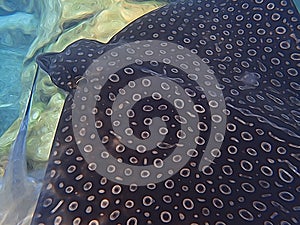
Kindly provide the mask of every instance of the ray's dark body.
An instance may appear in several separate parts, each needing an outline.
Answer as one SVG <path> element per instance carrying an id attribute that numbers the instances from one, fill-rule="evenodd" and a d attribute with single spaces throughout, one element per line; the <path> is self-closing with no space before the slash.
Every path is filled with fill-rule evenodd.
<path id="1" fill-rule="evenodd" d="M 299 17 L 295 8 L 290 1 L 228 1 L 183 1 L 172 3 L 146 15 L 135 21 L 120 32 L 106 45 L 90 40 L 80 40 L 69 46 L 61 53 L 53 53 L 40 56 L 38 60 L 41 67 L 49 73 L 54 83 L 69 92 L 61 115 L 49 161 L 44 183 L 33 219 L 32 224 L 72 224 L 80 220 L 82 224 L 97 224 L 94 219 L 98 220 L 100 224 L 136 224 L 162 224 L 186 224 L 296 224 L 300 223 L 299 210 L 300 205 L 299 198 L 300 187 L 299 174 L 299 109 L 300 105 L 299 82 L 299 40 L 300 36 Z M 198 56 L 206 60 L 219 82 L 224 87 L 223 91 L 228 112 L 227 127 L 221 150 L 221 156 L 216 158 L 207 170 L 200 173 L 197 166 L 206 145 L 197 147 L 199 155 L 188 162 L 185 167 L 190 174 L 177 173 L 168 180 L 157 184 L 154 189 L 145 186 L 139 187 L 135 190 L 125 185 L 119 185 L 90 170 L 77 147 L 73 136 L 71 107 L 77 82 L 92 61 L 116 45 L 134 41 L 153 39 L 172 42 L 197 51 Z M 185 87 L 189 87 L 197 93 L 193 100 L 207 109 L 204 114 L 198 115 L 199 120 L 209 125 L 210 121 L 208 103 L 201 97 L 202 93 L 189 83 L 184 72 L 172 73 L 172 68 L 161 64 L 155 67 L 146 61 L 142 66 L 132 65 L 134 69 L 133 79 L 150 75 L 142 68 L 148 68 L 162 75 L 166 70 L 168 77 L 182 79 L 177 83 Z M 114 136 L 109 134 L 109 140 L 105 145 L 109 152 L 129 163 L 129 158 L 136 153 L 129 149 L 122 153 L 115 152 Z M 155 157 L 168 157 L 169 152 L 158 152 L 156 156 L 148 152 L 137 156 L 138 160 L 137 165 L 141 165 L 146 157 L 151 165 Z M 125 78 L 117 84 L 107 81 L 104 97 L 115 92 L 130 80 Z M 142 131 L 148 129 L 140 123 L 147 117 L 141 114 L 136 117 L 135 136 L 140 137 Z M 98 105 L 100 111 L 95 117 L 106 121 L 110 118 L 100 110 L 111 102 L 104 99 Z M 178 141 L 175 133 L 181 126 L 177 124 L 170 132 L 168 141 L 174 144 Z M 108 125 L 97 133 L 102 136 L 109 132 L 112 126 Z M 209 135 L 209 129 L 198 134 L 205 140 Z M 148 103 L 147 99 L 138 103 L 135 110 L 141 109 L 144 104 Z M 171 106 L 169 112 L 171 119 L 178 112 Z M 78 202 L 77 210 L 72 210 L 72 201 Z M 76 165 L 75 171 L 67 173 L 71 165 Z M 110 203 L 105 207 L 100 207 L 106 198 Z M 152 116 L 161 116 L 159 110 L 154 110 Z M 120 77 L 126 77 L 121 69 L 118 73 Z M 165 102 L 159 102 L 154 108 Z"/>

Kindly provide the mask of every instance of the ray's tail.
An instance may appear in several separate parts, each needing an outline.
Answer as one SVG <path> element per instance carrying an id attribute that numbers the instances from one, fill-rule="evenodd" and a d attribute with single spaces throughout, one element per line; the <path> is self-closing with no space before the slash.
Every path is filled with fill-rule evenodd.
<path id="1" fill-rule="evenodd" d="M 38 73 L 40 68 L 37 68 L 34 78 L 28 101 L 26 107 L 23 118 L 21 122 L 19 130 L 16 138 L 14 143 L 13 143 L 9 157 L 9 163 L 7 167 L 4 175 L 3 186 L 4 189 L 10 189 L 11 192 L 15 192 L 19 193 L 23 184 L 26 182 L 27 176 L 26 153 L 26 137 L 28 128 L 28 124 L 30 116 L 30 112 L 34 93 L 37 81 Z"/>

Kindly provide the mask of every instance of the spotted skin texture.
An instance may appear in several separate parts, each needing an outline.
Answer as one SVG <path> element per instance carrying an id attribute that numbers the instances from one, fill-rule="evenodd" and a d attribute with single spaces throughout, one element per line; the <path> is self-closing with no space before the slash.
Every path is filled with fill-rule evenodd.
<path id="1" fill-rule="evenodd" d="M 70 91 L 76 87 L 76 83 L 80 77 L 84 74 L 84 72 L 91 63 L 93 59 L 103 53 L 103 49 L 102 51 L 101 48 L 103 44 L 93 40 L 85 41 L 80 40 L 73 43 L 64 50 L 64 54 L 59 55 L 56 53 L 49 53 L 45 55 L 40 55 L 36 58 L 41 68 L 49 72 L 50 77 L 54 84 L 66 91 Z M 87 55 L 83 54 L 87 52 L 89 53 Z"/>
<path id="2" fill-rule="evenodd" d="M 89 40 L 80 40 L 66 48 L 63 52 L 40 56 L 37 61 L 58 86 L 69 92 L 61 115 L 49 161 L 44 183 L 33 219 L 32 224 L 162 224 L 269 224 L 300 224 L 299 180 L 300 142 L 300 96 L 299 68 L 300 52 L 300 35 L 299 14 L 290 1 L 265 1 L 261 0 L 239 1 L 199 1 L 178 1 L 150 13 L 135 21 L 120 32 L 106 45 Z M 72 105 L 78 81 L 92 61 L 119 44 L 148 39 L 167 41 L 181 45 L 195 52 L 214 72 L 226 100 L 226 109 L 222 112 L 227 115 L 226 130 L 222 144 L 212 164 L 200 172 L 197 168 L 211 128 L 210 104 L 184 71 L 169 65 L 153 61 L 133 64 L 117 71 L 101 90 L 101 99 L 97 100 L 95 114 L 95 125 L 105 147 L 115 158 L 121 159 L 126 163 L 141 166 L 151 164 L 158 158 L 164 159 L 170 155 L 179 139 L 180 122 L 175 119 L 178 114 L 177 108 L 162 99 L 156 100 L 151 97 L 139 100 L 133 108 L 133 113 L 129 113 L 131 127 L 135 136 L 141 139 L 146 139 L 150 133 L 145 118 L 167 117 L 166 126 L 168 133 L 163 140 L 170 145 L 164 150 L 158 148 L 145 152 L 137 152 L 125 146 L 120 145 L 120 141 L 111 133 L 110 114 L 109 110 L 117 94 L 124 92 L 123 87 L 136 79 L 151 76 L 172 80 L 190 93 L 193 103 L 203 106 L 197 114 L 198 122 L 196 151 L 187 164 L 171 177 L 161 182 L 144 186 L 124 185 L 113 182 L 97 173 L 93 165 L 86 162 L 76 144 L 72 127 Z M 157 86 L 157 93 L 162 91 L 161 87 Z"/>

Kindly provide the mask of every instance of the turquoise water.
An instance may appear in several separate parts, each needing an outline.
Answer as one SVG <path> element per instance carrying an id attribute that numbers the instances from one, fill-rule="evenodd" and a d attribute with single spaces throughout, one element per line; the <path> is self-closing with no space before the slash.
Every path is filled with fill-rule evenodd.
<path id="1" fill-rule="evenodd" d="M 1 75 L 0 84 L 0 136 L 14 121 L 20 114 L 19 104 L 20 105 L 21 92 L 23 87 L 21 79 L 21 75 L 23 67 L 23 62 L 30 46 L 36 36 L 36 32 L 38 25 L 38 17 L 35 8 L 30 5 L 28 1 L 2 1 L 0 8 L 0 77 Z"/>
<path id="2" fill-rule="evenodd" d="M 300 0 L 294 0 L 294 2 L 299 12 L 300 12 Z"/>

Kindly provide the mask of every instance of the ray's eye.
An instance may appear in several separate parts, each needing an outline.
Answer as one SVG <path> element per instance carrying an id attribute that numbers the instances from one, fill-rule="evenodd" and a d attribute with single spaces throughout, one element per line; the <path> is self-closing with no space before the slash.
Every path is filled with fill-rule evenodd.
<path id="1" fill-rule="evenodd" d="M 80 81 L 82 84 L 82 82 L 86 82 L 86 79 L 82 76 L 77 76 L 77 78 L 76 76 L 74 80 L 76 81 L 68 81 L 67 84 L 70 89 L 76 89 L 78 86 Z"/>

